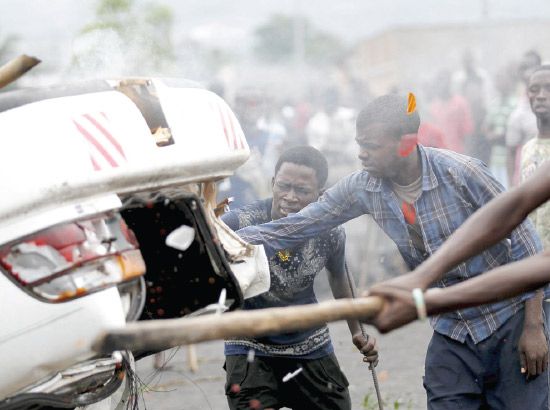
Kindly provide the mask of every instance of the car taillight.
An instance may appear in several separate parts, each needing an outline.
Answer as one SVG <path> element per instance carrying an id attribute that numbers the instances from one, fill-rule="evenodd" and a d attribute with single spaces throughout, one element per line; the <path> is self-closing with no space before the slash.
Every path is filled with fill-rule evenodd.
<path id="1" fill-rule="evenodd" d="M 24 287 L 36 295 L 51 301 L 63 301 L 143 275 L 145 271 L 145 265 L 135 236 L 118 214 L 107 214 L 89 220 L 73 222 L 43 230 L 20 241 L 0 248 L 0 264 L 8 274 Z"/>

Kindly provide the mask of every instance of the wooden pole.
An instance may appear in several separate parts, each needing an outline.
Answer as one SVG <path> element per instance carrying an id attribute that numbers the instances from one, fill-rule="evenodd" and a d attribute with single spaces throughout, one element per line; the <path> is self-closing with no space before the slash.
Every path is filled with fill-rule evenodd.
<path id="1" fill-rule="evenodd" d="M 24 74 L 33 67 L 41 62 L 38 58 L 25 55 L 20 55 L 10 61 L 4 65 L 0 67 L 0 88 L 5 86 L 16 80 Z"/>
<path id="2" fill-rule="evenodd" d="M 198 372 L 199 368 L 197 351 L 196 349 L 196 345 L 190 343 L 187 347 L 187 357 L 189 369 L 194 373 Z"/>
<path id="3" fill-rule="evenodd" d="M 127 350 L 138 351 L 142 350 L 155 351 L 165 350 L 177 346 L 191 344 L 206 341 L 237 337 L 255 337 L 310 328 L 330 322 L 346 319 L 365 319 L 375 316 L 382 308 L 383 300 L 378 297 L 367 297 L 359 299 L 341 299 L 307 305 L 231 312 L 219 315 L 212 315 L 189 318 L 143 321 L 128 324 L 124 328 L 111 330 L 98 337 L 93 344 L 93 348 L 97 353 L 106 354 L 116 350 Z"/>

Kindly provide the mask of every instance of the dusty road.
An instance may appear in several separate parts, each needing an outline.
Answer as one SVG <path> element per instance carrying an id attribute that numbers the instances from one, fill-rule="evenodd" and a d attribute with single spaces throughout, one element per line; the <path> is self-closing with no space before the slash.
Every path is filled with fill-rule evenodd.
<path id="1" fill-rule="evenodd" d="M 227 409 L 224 392 L 225 373 L 222 367 L 224 360 L 222 342 L 210 342 L 196 346 L 199 360 L 199 370 L 195 374 L 189 370 L 186 358 L 186 348 L 165 352 L 165 358 L 172 356 L 163 372 L 154 372 L 151 358 L 138 362 L 138 374 L 150 387 L 143 395 L 144 402 L 140 404 L 140 409 L 161 410 L 184 410 Z M 415 323 L 387 335 L 378 336 L 380 355 L 380 363 L 377 369 L 381 392 L 387 403 L 386 409 L 425 409 L 425 397 L 422 385 L 423 364 L 425 352 L 431 333 L 429 325 L 425 323 Z M 349 380 L 353 409 L 377 409 L 371 374 L 352 344 L 345 321 L 330 325 L 331 333 L 337 356 L 343 369 Z"/>

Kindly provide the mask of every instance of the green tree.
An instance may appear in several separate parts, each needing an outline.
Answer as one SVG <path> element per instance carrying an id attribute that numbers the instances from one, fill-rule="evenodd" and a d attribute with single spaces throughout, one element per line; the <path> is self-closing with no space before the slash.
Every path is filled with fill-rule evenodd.
<path id="1" fill-rule="evenodd" d="M 75 42 L 75 46 L 73 62 L 76 67 L 83 70 L 92 69 L 96 71 L 105 71 L 117 74 L 152 75 L 167 74 L 174 68 L 175 56 L 172 38 L 172 34 L 174 19 L 172 10 L 167 6 L 152 2 L 143 3 L 135 0 L 99 0 L 96 7 L 95 21 L 83 28 Z"/>
<path id="2" fill-rule="evenodd" d="M 283 14 L 274 14 L 269 19 L 254 30 L 254 54 L 263 61 L 274 63 L 286 62 L 298 59 L 313 65 L 322 65 L 334 63 L 345 52 L 345 46 L 339 38 L 314 26 L 306 18 L 299 16 L 291 16 Z"/>

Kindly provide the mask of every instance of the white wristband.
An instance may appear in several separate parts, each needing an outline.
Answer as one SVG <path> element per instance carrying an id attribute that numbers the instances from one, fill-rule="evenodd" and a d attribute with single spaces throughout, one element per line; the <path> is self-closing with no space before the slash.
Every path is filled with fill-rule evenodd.
<path id="1" fill-rule="evenodd" d="M 424 321 L 427 317 L 427 311 L 425 302 L 423 292 L 421 288 L 414 288 L 412 291 L 412 296 L 416 307 L 418 318 L 420 321 Z"/>

